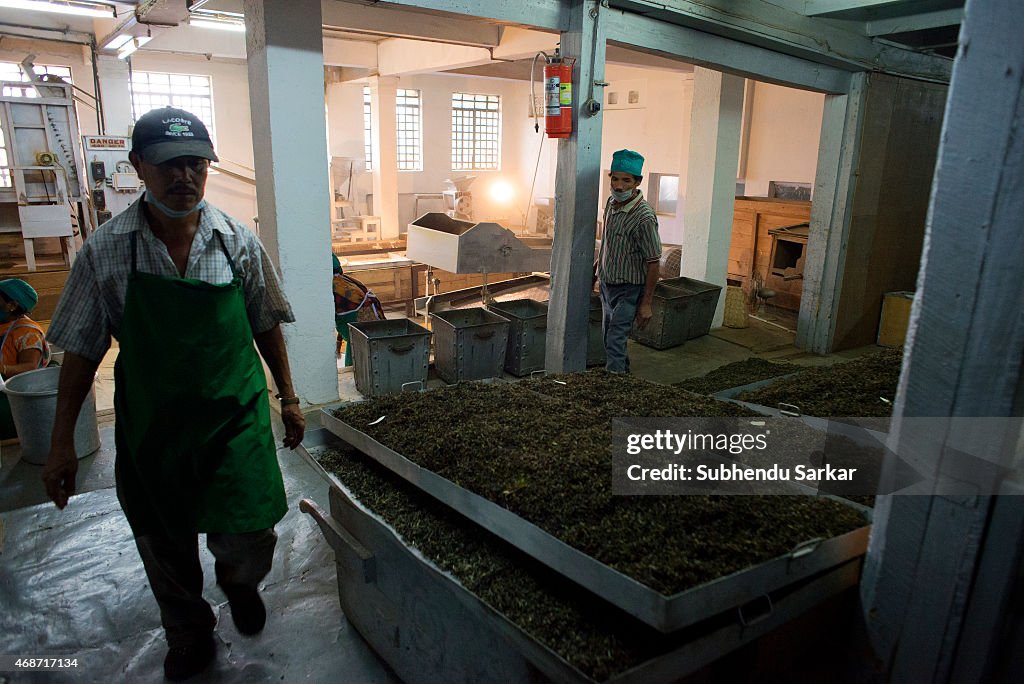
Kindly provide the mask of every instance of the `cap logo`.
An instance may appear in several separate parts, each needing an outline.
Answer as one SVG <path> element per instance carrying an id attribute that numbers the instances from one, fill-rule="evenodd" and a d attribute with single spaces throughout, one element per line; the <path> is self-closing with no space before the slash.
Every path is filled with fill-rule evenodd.
<path id="1" fill-rule="evenodd" d="M 196 135 L 189 129 L 193 122 L 187 119 L 175 117 L 162 120 L 163 124 L 168 125 L 164 136 L 177 137 L 193 137 Z"/>

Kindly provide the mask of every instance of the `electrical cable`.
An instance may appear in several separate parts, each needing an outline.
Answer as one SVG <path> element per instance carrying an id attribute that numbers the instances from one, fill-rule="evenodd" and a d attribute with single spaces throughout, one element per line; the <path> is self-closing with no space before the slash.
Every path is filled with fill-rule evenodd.
<path id="1" fill-rule="evenodd" d="M 529 211 L 532 203 L 536 180 L 538 174 L 540 158 L 546 136 L 542 134 L 537 154 L 533 176 L 526 204 L 526 211 L 522 214 L 523 216 L 524 230 L 528 221 Z"/>
<path id="2" fill-rule="evenodd" d="M 541 51 L 534 56 L 531 65 L 530 90 L 531 110 L 532 116 L 535 122 L 535 132 L 539 132 L 539 123 L 536 110 L 535 85 L 535 70 L 536 60 L 543 55 L 546 63 L 551 59 L 545 52 Z"/>

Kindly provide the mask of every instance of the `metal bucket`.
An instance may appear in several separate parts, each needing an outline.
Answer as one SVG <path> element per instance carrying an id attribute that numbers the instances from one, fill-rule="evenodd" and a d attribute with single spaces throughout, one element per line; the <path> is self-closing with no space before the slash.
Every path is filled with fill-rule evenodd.
<path id="1" fill-rule="evenodd" d="M 51 438 L 56 412 L 60 367 L 49 367 L 20 374 L 8 379 L 2 389 L 8 396 L 13 418 L 21 444 L 21 458 L 26 462 L 39 465 L 45 464 L 49 454 Z M 84 458 L 99 449 L 100 445 L 96 416 L 95 389 L 91 386 L 83 404 L 75 426 L 74 437 L 75 450 L 78 458 Z"/>

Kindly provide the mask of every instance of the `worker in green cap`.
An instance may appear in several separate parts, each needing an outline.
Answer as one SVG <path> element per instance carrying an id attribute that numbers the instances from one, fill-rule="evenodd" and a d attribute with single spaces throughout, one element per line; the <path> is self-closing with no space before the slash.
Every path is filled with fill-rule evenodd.
<path id="1" fill-rule="evenodd" d="M 639 328 L 645 327 L 652 316 L 652 298 L 659 276 L 661 249 L 656 213 L 644 199 L 639 187 L 642 177 L 643 157 L 635 151 L 624 149 L 614 152 L 610 169 L 611 196 L 604 209 L 604 231 L 598 260 L 595 264 L 594 278 L 599 279 L 603 315 L 602 326 L 606 357 L 606 370 L 613 373 L 629 373 L 627 339 L 634 323 Z"/>
<path id="2" fill-rule="evenodd" d="M 38 303 L 38 295 L 34 288 L 22 279 L 11 278 L 0 281 L 0 367 L 0 375 L 6 380 L 15 375 L 47 366 L 50 359 L 50 351 L 42 327 L 28 316 Z M 17 436 L 6 394 L 0 393 L 0 439 L 10 439 Z"/>

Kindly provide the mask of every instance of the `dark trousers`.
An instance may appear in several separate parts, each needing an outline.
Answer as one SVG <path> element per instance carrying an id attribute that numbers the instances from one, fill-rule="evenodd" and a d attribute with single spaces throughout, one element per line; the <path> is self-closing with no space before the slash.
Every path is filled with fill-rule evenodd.
<path id="1" fill-rule="evenodd" d="M 203 576 L 199 556 L 198 535 L 192 534 L 174 538 L 150 535 L 135 538 L 151 588 L 159 606 L 168 644 L 171 648 L 191 645 L 206 638 L 211 634 L 216 622 L 212 609 L 202 596 Z M 216 559 L 215 567 L 218 585 L 240 585 L 256 588 L 271 568 L 277 535 L 272 528 L 243 534 L 208 533 L 206 545 Z"/>
<path id="2" fill-rule="evenodd" d="M 602 325 L 606 357 L 606 370 L 616 373 L 629 373 L 629 360 L 627 352 L 627 342 L 645 286 L 633 284 L 618 284 L 610 285 L 600 282 L 600 289 L 603 313 Z"/>

